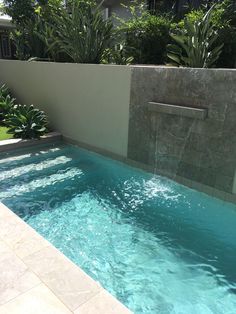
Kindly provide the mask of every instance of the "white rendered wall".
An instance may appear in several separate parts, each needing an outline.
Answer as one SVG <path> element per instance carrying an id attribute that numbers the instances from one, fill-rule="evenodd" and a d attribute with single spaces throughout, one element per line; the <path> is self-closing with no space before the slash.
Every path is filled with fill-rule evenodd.
<path id="1" fill-rule="evenodd" d="M 72 139 L 119 155 L 125 157 L 127 156 L 129 112 L 131 69 L 126 66 L 75 64 L 49 63 L 39 62 L 14 61 L 0 60 L 0 83 L 6 83 L 12 91 L 18 101 L 28 104 L 32 103 L 37 107 L 46 111 L 53 126 L 56 130 L 60 131 L 63 135 Z"/>

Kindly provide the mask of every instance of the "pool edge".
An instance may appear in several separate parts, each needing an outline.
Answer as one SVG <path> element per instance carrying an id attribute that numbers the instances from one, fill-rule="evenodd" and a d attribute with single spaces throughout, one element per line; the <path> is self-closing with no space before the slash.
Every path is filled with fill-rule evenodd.
<path id="1" fill-rule="evenodd" d="M 11 151 L 16 149 L 28 147 L 33 146 L 41 145 L 43 144 L 54 143 L 62 141 L 62 134 L 59 132 L 50 132 L 43 136 L 38 139 L 25 139 L 27 140 L 19 139 L 12 139 L 4 140 L 0 141 L 0 153 Z"/>
<path id="2" fill-rule="evenodd" d="M 28 274 L 20 288 L 16 289 L 19 285 L 18 278 L 14 278 L 14 283 L 5 282 L 6 286 L 12 286 L 13 292 L 7 290 L 4 295 L 5 301 L 0 298 L 0 312 L 9 310 L 9 306 L 18 307 L 29 291 L 36 289 L 46 290 L 46 302 L 52 303 L 61 309 L 62 313 L 84 314 L 95 310 L 97 314 L 111 313 L 124 314 L 133 313 L 102 287 L 99 283 L 94 280 L 37 232 L 13 212 L 6 206 L 0 202 L 0 250 L 4 246 L 8 250 L 6 256 L 11 255 L 17 260 L 12 271 L 15 273 L 19 263 L 19 268 L 25 267 L 25 271 Z M 9 263 L 5 263 L 2 272 L 5 266 L 9 273 Z M 25 302 L 21 306 L 26 306 Z M 40 301 L 45 302 L 45 300 Z"/>

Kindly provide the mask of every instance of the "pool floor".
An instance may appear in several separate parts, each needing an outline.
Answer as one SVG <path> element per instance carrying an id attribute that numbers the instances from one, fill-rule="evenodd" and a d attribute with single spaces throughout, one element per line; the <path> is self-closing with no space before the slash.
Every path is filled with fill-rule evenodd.
<path id="1" fill-rule="evenodd" d="M 0 200 L 5 204 L 102 285 L 135 313 L 218 314 L 236 314 L 236 206 L 219 200 L 185 187 L 165 178 L 152 175 L 98 155 L 69 145 L 58 146 L 45 146 L 36 149 L 0 155 Z"/>

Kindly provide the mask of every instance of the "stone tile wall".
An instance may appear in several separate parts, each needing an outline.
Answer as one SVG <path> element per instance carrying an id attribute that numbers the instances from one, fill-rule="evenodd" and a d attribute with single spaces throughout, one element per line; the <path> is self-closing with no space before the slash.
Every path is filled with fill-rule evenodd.
<path id="1" fill-rule="evenodd" d="M 178 176 L 207 185 L 221 191 L 232 193 L 236 164 L 236 70 L 171 68 L 163 67 L 142 67 L 138 66 L 132 68 L 128 151 L 128 158 L 151 166 L 157 171 L 173 178 Z M 174 105 L 203 108 L 208 110 L 207 118 L 203 120 L 183 116 L 157 112 L 148 110 L 148 102 L 155 102 Z"/>

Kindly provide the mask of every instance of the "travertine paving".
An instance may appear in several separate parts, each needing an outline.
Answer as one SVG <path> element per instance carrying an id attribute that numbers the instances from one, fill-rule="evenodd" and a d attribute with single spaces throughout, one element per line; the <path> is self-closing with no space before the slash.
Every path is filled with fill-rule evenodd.
<path id="1" fill-rule="evenodd" d="M 0 314 L 66 314 L 70 313 L 79 314 L 126 314 L 131 313 L 127 308 L 112 296 L 96 282 L 42 237 L 33 229 L 17 216 L 9 209 L 0 202 Z"/>

